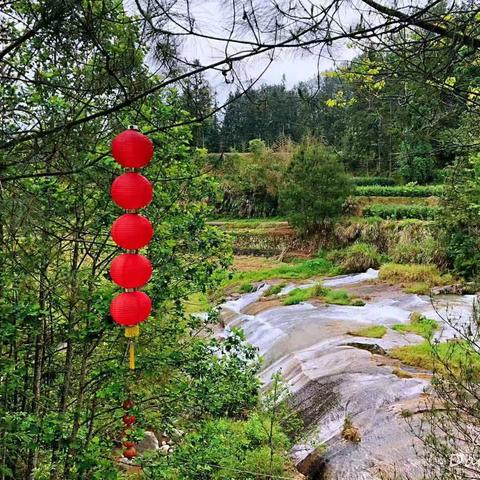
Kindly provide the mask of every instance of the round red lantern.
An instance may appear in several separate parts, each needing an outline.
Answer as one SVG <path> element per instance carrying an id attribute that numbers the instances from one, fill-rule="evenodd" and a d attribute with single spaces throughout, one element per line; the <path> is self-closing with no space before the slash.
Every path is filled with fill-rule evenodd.
<path id="1" fill-rule="evenodd" d="M 152 266 L 149 260 L 141 254 L 130 254 L 126 253 L 118 256 L 112 261 L 110 268 L 110 275 L 113 281 L 118 285 L 124 288 L 138 288 L 146 284 L 150 280 L 152 273 Z"/>
<path id="2" fill-rule="evenodd" d="M 136 291 L 134 292 L 125 292 L 118 295 L 113 299 L 110 305 L 110 313 L 114 321 L 120 325 L 129 327 L 137 325 L 147 319 L 151 311 L 152 304 L 150 298 L 144 292 Z"/>
<path id="3" fill-rule="evenodd" d="M 123 452 L 124 457 L 131 459 L 135 457 L 136 457 L 137 453 L 136 449 L 133 446 L 128 448 Z"/>
<path id="4" fill-rule="evenodd" d="M 124 415 L 122 420 L 125 425 L 130 426 L 134 424 L 136 420 L 136 418 L 134 415 L 130 415 L 126 414 L 127 415 Z"/>
<path id="5" fill-rule="evenodd" d="M 145 166 L 149 163 L 153 156 L 153 144 L 150 139 L 136 130 L 131 129 L 123 132 L 116 136 L 112 142 L 112 154 L 116 161 L 124 167 L 129 168 L 140 168 Z"/>
<path id="6" fill-rule="evenodd" d="M 136 250 L 144 247 L 149 243 L 153 235 L 153 229 L 152 225 L 148 219 L 138 214 L 125 214 L 121 216 L 113 223 L 111 232 L 112 238 L 117 245 L 127 250 Z"/>
<path id="7" fill-rule="evenodd" d="M 130 172 L 121 175 L 114 180 L 111 187 L 111 196 L 114 202 L 119 206 L 127 210 L 134 210 L 143 208 L 151 202 L 153 195 L 153 188 L 149 181 L 143 176 L 137 173 Z"/>

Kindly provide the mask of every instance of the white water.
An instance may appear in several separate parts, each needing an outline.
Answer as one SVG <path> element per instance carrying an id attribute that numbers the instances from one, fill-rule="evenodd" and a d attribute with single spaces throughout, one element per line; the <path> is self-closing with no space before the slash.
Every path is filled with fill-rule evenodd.
<path id="1" fill-rule="evenodd" d="M 241 327 L 245 332 L 248 341 L 258 347 L 263 362 L 260 378 L 267 387 L 274 373 L 280 372 L 299 402 L 299 408 L 310 422 L 308 434 L 303 442 L 295 447 L 292 453 L 297 461 L 302 461 L 319 443 L 326 443 L 326 478 L 346 480 L 380 480 L 382 472 L 396 471 L 419 479 L 420 463 L 412 448 L 413 438 L 400 414 L 403 408 L 418 400 L 424 390 L 428 389 L 429 382 L 421 378 L 400 378 L 392 373 L 394 367 L 388 366 L 368 351 L 348 345 L 354 343 L 375 344 L 385 350 L 395 347 L 424 341 L 415 334 L 404 334 L 391 330 L 381 339 L 354 337 L 346 332 L 370 325 L 384 325 L 391 328 L 394 324 L 408 322 L 411 313 L 417 311 L 439 321 L 443 327 L 438 334 L 443 339 L 454 336 L 455 330 L 445 325 L 444 319 L 453 315 L 461 325 L 469 321 L 474 296 L 438 296 L 435 308 L 427 296 L 399 294 L 397 298 L 383 298 L 360 307 L 329 305 L 314 305 L 308 302 L 297 305 L 275 307 L 253 315 L 242 313 L 250 305 L 258 301 L 269 285 L 264 285 L 259 290 L 223 304 L 224 318 L 228 318 L 227 330 L 233 326 Z M 379 272 L 371 269 L 362 274 L 341 276 L 326 280 L 322 283 L 328 287 L 349 285 L 376 278 Z M 362 440 L 359 444 L 352 444 L 342 439 L 340 433 L 346 414 L 359 429 Z M 280 292 L 284 295 L 298 286 L 289 285 Z M 299 287 L 308 288 L 313 281 Z"/>

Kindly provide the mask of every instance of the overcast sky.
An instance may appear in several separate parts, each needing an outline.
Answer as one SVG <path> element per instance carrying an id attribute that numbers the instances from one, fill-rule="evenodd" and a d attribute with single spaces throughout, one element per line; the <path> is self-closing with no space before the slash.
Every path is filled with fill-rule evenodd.
<path id="1" fill-rule="evenodd" d="M 346 45 L 338 43 L 331 46 L 329 50 L 317 51 L 311 54 L 295 49 L 276 50 L 273 62 L 258 81 L 257 85 L 280 83 L 284 75 L 287 87 L 292 87 L 300 82 L 314 78 L 318 72 L 329 70 L 340 64 L 352 59 L 359 51 Z M 225 0 L 190 0 L 189 6 L 195 19 L 195 29 L 200 32 L 223 38 L 227 37 L 232 24 L 231 17 L 230 2 Z M 225 42 L 204 39 L 196 37 L 185 40 L 183 46 L 183 55 L 191 60 L 198 59 L 202 65 L 207 64 L 225 57 Z M 266 57 L 255 57 L 235 64 L 235 68 L 240 80 L 246 85 L 257 78 L 262 73 L 269 62 Z M 220 102 L 226 99 L 229 91 L 236 88 L 236 84 L 228 85 L 220 72 L 211 71 L 206 75 L 212 87 L 216 92 Z M 345 7 L 340 11 L 337 20 L 344 27 L 355 24 L 359 17 L 358 10 L 352 8 L 352 2 L 345 2 Z M 229 44 L 228 48 L 229 54 L 241 47 Z M 182 0 L 177 1 L 179 12 L 182 7 Z M 234 37 L 238 38 L 242 34 L 236 31 Z M 251 0 L 260 5 L 263 0 Z"/>

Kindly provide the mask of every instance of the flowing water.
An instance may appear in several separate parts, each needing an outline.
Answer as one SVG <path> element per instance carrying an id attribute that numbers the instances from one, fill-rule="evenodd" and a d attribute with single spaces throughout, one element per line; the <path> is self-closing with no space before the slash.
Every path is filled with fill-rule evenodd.
<path id="1" fill-rule="evenodd" d="M 429 382 L 428 374 L 414 371 L 412 378 L 401 378 L 393 373 L 396 364 L 383 354 L 394 347 L 422 342 L 422 338 L 414 334 L 402 334 L 390 329 L 382 339 L 354 337 L 346 333 L 372 324 L 391 327 L 395 324 L 408 322 L 412 311 L 420 312 L 440 322 L 441 326 L 438 336 L 447 340 L 455 335 L 454 329 L 445 325 L 444 318 L 454 316 L 459 324 L 469 321 L 474 296 L 436 296 L 434 304 L 428 297 L 404 294 L 398 289 L 383 285 L 373 285 L 367 281 L 377 278 L 378 272 L 371 269 L 362 274 L 341 276 L 322 281 L 325 286 L 360 290 L 369 299 L 363 307 L 327 305 L 314 301 L 288 306 L 270 306 L 265 309 L 251 308 L 262 303 L 262 295 L 269 285 L 265 284 L 256 291 L 227 302 L 221 307 L 226 333 L 234 326 L 243 329 L 249 342 L 255 345 L 263 359 L 260 377 L 266 388 L 275 372 L 281 371 L 294 396 L 296 405 L 307 425 L 306 437 L 291 450 L 295 461 L 311 473 L 317 468 L 318 473 L 311 478 L 351 480 L 383 479 L 395 473 L 415 478 L 421 477 L 421 463 L 413 448 L 414 436 L 401 414 L 403 410 L 417 407 L 428 392 Z M 341 432 L 346 415 L 350 417 L 361 437 L 361 442 L 349 442 L 342 438 Z M 319 461 L 314 453 L 318 444 L 324 444 L 326 449 Z M 290 284 L 279 293 L 284 295 L 300 285 Z M 308 288 L 313 282 L 306 282 L 299 288 Z"/>

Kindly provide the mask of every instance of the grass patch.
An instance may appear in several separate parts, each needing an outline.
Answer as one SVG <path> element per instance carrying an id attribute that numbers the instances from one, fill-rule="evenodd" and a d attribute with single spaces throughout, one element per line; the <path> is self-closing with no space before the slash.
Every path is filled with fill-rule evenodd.
<path id="1" fill-rule="evenodd" d="M 431 370 L 435 368 L 440 371 L 445 371 L 447 364 L 451 370 L 467 369 L 476 375 L 480 374 L 480 354 L 474 351 L 470 345 L 464 341 L 455 341 L 445 342 L 433 345 L 427 341 L 420 344 L 400 347 L 394 349 L 389 352 L 390 356 L 399 360 L 406 364 L 424 369 Z"/>
<path id="2" fill-rule="evenodd" d="M 349 331 L 347 335 L 370 338 L 378 338 L 376 339 L 382 338 L 386 333 L 388 329 L 384 326 L 380 325 L 371 326 L 362 328 L 354 331 Z"/>
<path id="3" fill-rule="evenodd" d="M 284 264 L 268 269 L 252 270 L 236 273 L 233 277 L 225 286 L 262 281 L 275 278 L 282 279 L 305 279 L 317 276 L 324 275 L 332 276 L 339 273 L 339 269 L 328 260 L 324 258 L 314 258 L 316 259 L 301 260 L 296 262 Z"/>
<path id="4" fill-rule="evenodd" d="M 413 378 L 413 375 L 406 371 L 397 367 L 391 372 L 395 375 L 400 378 L 404 379 Z"/>
<path id="5" fill-rule="evenodd" d="M 238 289 L 240 293 L 250 293 L 254 291 L 255 290 L 255 286 L 251 283 L 246 282 L 246 283 L 241 284 Z"/>
<path id="6" fill-rule="evenodd" d="M 312 287 L 303 289 L 297 288 L 291 291 L 286 297 L 283 302 L 284 305 L 295 305 L 313 298 L 317 298 L 328 304 L 360 306 L 364 306 L 364 302 L 360 299 L 356 297 L 351 297 L 347 291 L 343 290 L 334 290 L 324 287 L 320 283 Z"/>
<path id="7" fill-rule="evenodd" d="M 428 293 L 432 287 L 451 284 L 454 280 L 450 274 L 442 275 L 439 271 L 436 266 L 432 265 L 416 264 L 405 265 L 389 263 L 381 266 L 379 273 L 379 279 L 389 282 L 391 284 L 400 284 L 411 292 L 415 292 Z"/>
<path id="8" fill-rule="evenodd" d="M 423 337 L 427 339 L 431 339 L 434 333 L 439 327 L 438 323 L 435 320 L 429 319 L 416 312 L 411 315 L 410 323 L 406 324 L 397 324 L 392 327 L 392 329 L 398 332 L 403 333 L 414 333 Z"/>
<path id="9" fill-rule="evenodd" d="M 270 286 L 265 292 L 264 295 L 266 297 L 274 295 L 277 295 L 286 285 L 285 281 L 281 283 Z"/>

